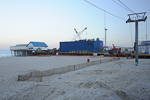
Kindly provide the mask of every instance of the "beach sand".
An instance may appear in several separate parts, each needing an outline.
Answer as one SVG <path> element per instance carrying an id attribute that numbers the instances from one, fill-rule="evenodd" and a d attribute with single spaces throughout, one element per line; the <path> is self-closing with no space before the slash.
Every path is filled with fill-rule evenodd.
<path id="1" fill-rule="evenodd" d="M 68 65 L 72 65 L 87 62 L 87 58 L 91 60 L 89 61 L 93 61 L 101 59 L 110 59 L 109 57 L 97 56 L 99 57 L 85 56 L 50 56 L 46 57 L 20 57 L 4 58 L 0 58 L 0 100 L 150 100 L 150 59 L 139 59 L 139 66 L 135 66 L 135 62 L 134 59 L 129 59 L 121 58 L 121 60 L 110 62 L 100 64 L 92 66 L 82 69 L 74 71 L 56 75 L 45 77 L 44 76 L 42 82 L 22 81 L 17 81 L 18 75 L 28 73 L 34 70 L 42 71 L 47 70 L 54 68 L 63 67 Z"/>

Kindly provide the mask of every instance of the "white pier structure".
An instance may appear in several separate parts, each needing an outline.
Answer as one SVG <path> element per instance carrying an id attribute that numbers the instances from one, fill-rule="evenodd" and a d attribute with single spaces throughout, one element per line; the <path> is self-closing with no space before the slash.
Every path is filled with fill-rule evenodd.
<path id="1" fill-rule="evenodd" d="M 13 55 L 12 51 L 13 53 L 14 51 L 14 56 L 25 56 L 30 55 L 36 51 L 41 51 L 49 49 L 48 48 L 48 46 L 43 42 L 31 42 L 28 44 L 19 44 L 15 46 L 11 46 L 10 48 L 12 55 Z"/>

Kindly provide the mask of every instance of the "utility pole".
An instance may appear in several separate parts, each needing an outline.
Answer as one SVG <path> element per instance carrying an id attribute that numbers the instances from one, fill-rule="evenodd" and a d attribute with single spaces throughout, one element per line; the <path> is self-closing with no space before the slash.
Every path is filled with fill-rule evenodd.
<path id="1" fill-rule="evenodd" d="M 147 20 L 146 22 L 146 43 L 147 41 Z M 146 45 L 147 47 L 147 42 Z"/>
<path id="2" fill-rule="evenodd" d="M 135 65 L 138 66 L 138 22 L 143 21 L 145 22 L 147 18 L 147 16 L 145 16 L 146 12 L 144 12 L 140 13 L 128 14 L 129 18 L 126 22 L 126 23 L 135 22 L 135 48 L 136 54 L 135 61 Z"/>
<path id="3" fill-rule="evenodd" d="M 106 51 L 106 33 L 107 29 L 105 27 L 105 53 Z"/>
<path id="4" fill-rule="evenodd" d="M 147 40 L 147 33 L 146 35 L 146 42 Z"/>

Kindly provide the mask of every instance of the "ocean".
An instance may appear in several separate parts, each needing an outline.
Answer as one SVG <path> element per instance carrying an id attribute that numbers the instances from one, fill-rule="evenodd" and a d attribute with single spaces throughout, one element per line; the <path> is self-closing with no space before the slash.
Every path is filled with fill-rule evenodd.
<path id="1" fill-rule="evenodd" d="M 0 50 L 0 58 L 5 57 L 11 57 L 11 51 L 9 50 Z"/>

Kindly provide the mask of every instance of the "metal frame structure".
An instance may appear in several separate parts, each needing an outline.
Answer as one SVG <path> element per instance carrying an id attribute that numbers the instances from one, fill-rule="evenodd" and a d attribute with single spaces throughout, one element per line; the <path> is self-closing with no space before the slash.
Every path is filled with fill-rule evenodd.
<path id="1" fill-rule="evenodd" d="M 138 66 L 138 22 L 143 21 L 145 22 L 147 18 L 147 16 L 145 16 L 146 12 L 144 12 L 140 13 L 128 14 L 129 18 L 126 22 L 126 23 L 135 22 L 135 45 L 136 55 L 135 60 L 136 64 L 134 65 Z"/>

